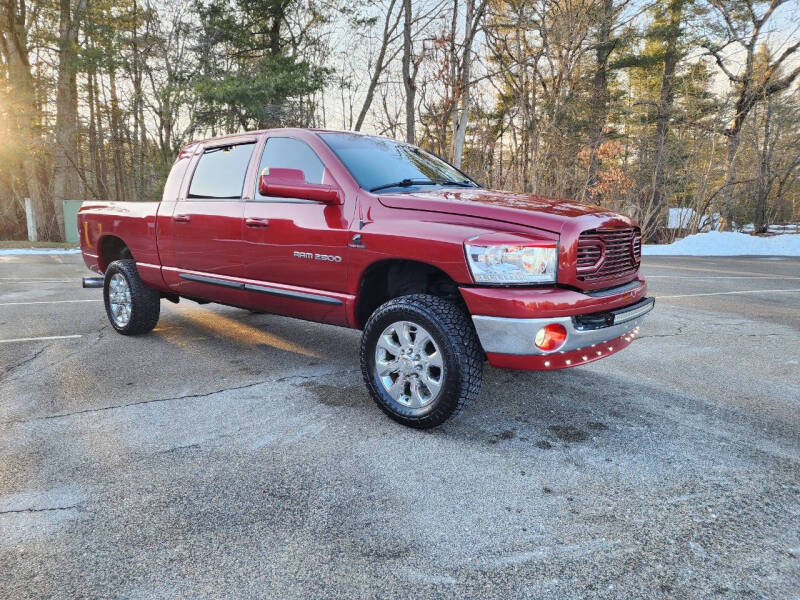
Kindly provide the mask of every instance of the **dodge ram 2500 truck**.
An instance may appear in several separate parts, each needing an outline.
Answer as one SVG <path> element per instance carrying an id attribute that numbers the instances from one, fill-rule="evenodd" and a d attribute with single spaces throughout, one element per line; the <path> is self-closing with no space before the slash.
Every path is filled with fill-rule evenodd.
<path id="1" fill-rule="evenodd" d="M 464 173 L 421 148 L 389 139 L 352 133 L 297 129 L 276 129 L 198 141 L 183 148 L 169 174 L 160 203 L 85 202 L 77 215 L 86 266 L 105 277 L 85 278 L 84 285 L 103 288 L 106 312 L 113 328 L 124 336 L 149 332 L 158 322 L 161 299 L 213 302 L 363 330 L 359 357 L 366 386 L 379 407 L 395 420 L 420 429 L 439 425 L 479 395 L 484 361 L 509 369 L 548 370 L 579 366 L 619 352 L 634 340 L 644 316 L 654 306 L 640 272 L 641 230 L 628 218 L 599 207 L 558 199 L 484 189 Z"/>

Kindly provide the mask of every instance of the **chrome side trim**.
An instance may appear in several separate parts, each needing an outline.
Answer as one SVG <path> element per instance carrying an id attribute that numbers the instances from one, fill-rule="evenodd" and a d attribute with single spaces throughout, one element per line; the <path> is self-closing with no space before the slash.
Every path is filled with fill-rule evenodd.
<path id="1" fill-rule="evenodd" d="M 283 288 L 232 281 L 230 280 L 187 273 L 179 273 L 179 277 L 185 280 L 252 292 L 260 293 L 277 296 L 331 305 L 342 305 L 345 303 L 341 299 L 314 293 L 289 290 Z"/>
<path id="2" fill-rule="evenodd" d="M 639 307 L 631 311 L 617 313 L 617 317 L 625 320 L 606 327 L 583 330 L 577 329 L 571 316 L 563 317 L 530 319 L 497 317 L 478 315 L 472 317 L 479 339 L 485 352 L 502 354 L 523 355 L 545 355 L 562 353 L 603 344 L 613 339 L 633 333 L 641 324 L 645 316 L 654 306 L 654 302 L 648 302 L 646 306 Z M 543 351 L 535 346 L 534 338 L 540 328 L 551 323 L 561 324 L 567 330 L 567 337 L 563 346 L 552 352 Z"/>
<path id="3" fill-rule="evenodd" d="M 243 289 L 245 284 L 227 280 L 184 273 L 180 273 L 179 277 L 186 280 L 196 282 L 237 289 Z"/>
<path id="4" fill-rule="evenodd" d="M 322 295 L 309 293 L 305 292 L 301 292 L 266 286 L 249 284 L 244 284 L 244 290 L 249 291 L 290 298 L 304 300 L 323 304 L 338 305 L 344 304 L 340 299 Z"/>
<path id="5" fill-rule="evenodd" d="M 160 270 L 161 266 L 159 265 L 137 261 L 136 260 L 136 265 L 137 269 L 143 268 L 147 268 L 156 270 Z"/>
<path id="6" fill-rule="evenodd" d="M 257 292 L 260 294 L 268 294 L 271 296 L 280 296 L 284 298 L 292 298 L 295 300 L 305 300 L 309 302 L 316 302 L 320 304 L 330 304 L 338 306 L 344 304 L 341 300 L 320 294 L 312 294 L 308 292 L 298 292 L 281 288 L 264 285 L 255 285 L 251 283 L 241 283 L 224 279 L 218 279 L 215 277 L 206 277 L 202 275 L 194 275 L 190 273 L 180 273 L 177 277 L 191 281 L 241 290 L 248 292 Z"/>

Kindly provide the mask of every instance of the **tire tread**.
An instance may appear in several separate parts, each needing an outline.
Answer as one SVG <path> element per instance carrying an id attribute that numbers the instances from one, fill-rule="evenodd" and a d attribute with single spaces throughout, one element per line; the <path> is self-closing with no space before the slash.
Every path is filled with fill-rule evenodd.
<path id="1" fill-rule="evenodd" d="M 104 302 L 109 320 L 116 331 L 124 335 L 138 335 L 150 332 L 156 325 L 160 316 L 160 294 L 145 285 L 138 273 L 134 259 L 120 259 L 111 263 L 106 270 L 104 289 Z M 118 327 L 111 316 L 108 298 L 108 287 L 110 278 L 116 272 L 121 272 L 127 279 L 131 292 L 131 296 L 133 305 L 131 319 L 125 327 Z"/>
<path id="2" fill-rule="evenodd" d="M 418 293 L 398 297 L 388 301 L 375 310 L 366 324 L 362 337 L 360 356 L 363 377 L 371 394 L 380 408 L 392 418 L 408 426 L 424 429 L 434 427 L 459 414 L 479 395 L 482 381 L 483 353 L 471 320 L 460 306 L 447 298 Z M 408 311 L 421 313 L 440 328 L 443 334 L 455 347 L 456 360 L 458 364 L 460 392 L 455 403 L 444 404 L 421 416 L 417 417 L 395 414 L 381 399 L 369 371 L 369 361 L 374 350 L 368 344 L 382 316 L 392 311 Z"/>

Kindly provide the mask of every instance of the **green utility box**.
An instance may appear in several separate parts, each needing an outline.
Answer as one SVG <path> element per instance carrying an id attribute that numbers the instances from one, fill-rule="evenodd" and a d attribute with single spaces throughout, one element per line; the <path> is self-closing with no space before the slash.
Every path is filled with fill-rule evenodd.
<path id="1" fill-rule="evenodd" d="M 78 244 L 80 240 L 80 234 L 77 227 L 77 213 L 82 203 L 82 200 L 63 200 L 63 206 L 65 229 L 65 239 L 67 243 Z"/>

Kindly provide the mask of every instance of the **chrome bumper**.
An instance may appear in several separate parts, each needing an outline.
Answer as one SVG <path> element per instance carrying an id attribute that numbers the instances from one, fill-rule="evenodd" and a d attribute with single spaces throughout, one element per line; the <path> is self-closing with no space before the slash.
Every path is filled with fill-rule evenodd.
<path id="1" fill-rule="evenodd" d="M 567 352 L 597 345 L 626 335 L 638 329 L 644 317 L 654 306 L 654 298 L 645 298 L 633 305 L 611 311 L 590 315 L 529 319 L 495 317 L 478 315 L 472 317 L 480 341 L 485 352 L 490 353 L 518 355 L 543 355 Z M 563 345 L 555 351 L 548 352 L 535 347 L 534 338 L 540 328 L 553 323 L 561 324 L 567 330 L 567 336 Z"/>

